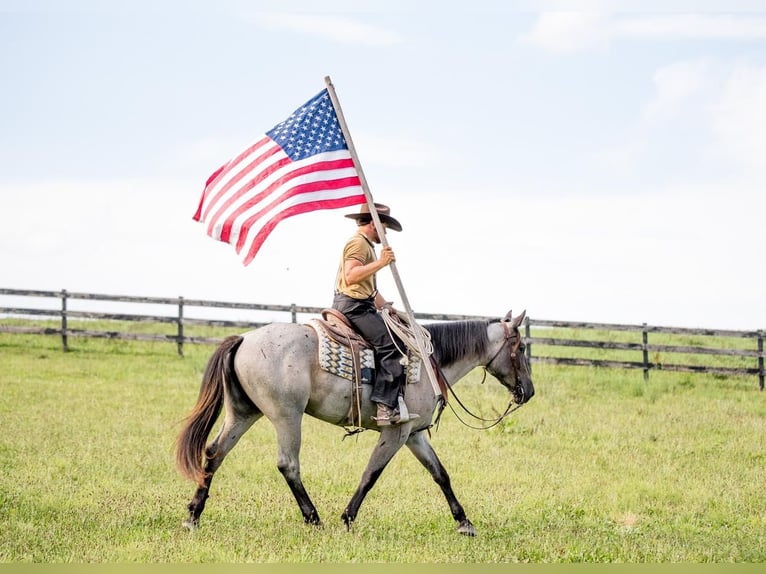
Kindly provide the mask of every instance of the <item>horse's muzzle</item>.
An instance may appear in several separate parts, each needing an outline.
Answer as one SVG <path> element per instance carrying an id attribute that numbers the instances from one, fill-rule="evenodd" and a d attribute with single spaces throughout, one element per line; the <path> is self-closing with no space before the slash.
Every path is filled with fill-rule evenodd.
<path id="1" fill-rule="evenodd" d="M 516 404 L 520 405 L 524 404 L 530 400 L 534 395 L 534 388 L 531 384 L 527 384 L 519 383 L 513 388 L 512 393 L 513 399 Z"/>

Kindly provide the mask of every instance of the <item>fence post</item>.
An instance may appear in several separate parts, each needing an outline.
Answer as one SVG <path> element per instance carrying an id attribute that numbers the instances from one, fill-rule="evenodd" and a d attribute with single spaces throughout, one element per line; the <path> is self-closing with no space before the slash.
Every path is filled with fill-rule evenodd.
<path id="1" fill-rule="evenodd" d="M 183 356 L 184 328 L 183 316 L 184 302 L 184 298 L 181 296 L 179 296 L 178 301 L 178 312 L 177 325 L 178 329 L 177 334 L 177 350 L 179 356 Z"/>
<path id="2" fill-rule="evenodd" d="M 296 304 L 292 303 L 294 304 L 291 304 L 291 313 L 292 323 L 297 323 L 297 319 Z"/>
<path id="3" fill-rule="evenodd" d="M 649 375 L 648 337 L 647 324 L 643 323 L 642 335 L 643 353 L 643 375 L 644 381 L 648 381 Z"/>
<path id="4" fill-rule="evenodd" d="M 64 352 L 68 352 L 68 338 L 67 331 L 68 327 L 67 316 L 67 301 L 68 295 L 66 289 L 61 290 L 61 324 L 62 346 Z"/>
<path id="5" fill-rule="evenodd" d="M 757 346 L 759 355 L 758 356 L 759 382 L 759 387 L 762 392 L 764 389 L 764 380 L 765 376 L 764 369 L 764 332 L 759 330 L 758 337 L 758 342 Z"/>
<path id="6" fill-rule="evenodd" d="M 532 346 L 531 343 L 527 342 L 526 347 L 527 362 L 528 362 L 530 373 L 531 375 L 532 368 L 532 364 L 531 357 L 532 359 L 531 350 Z M 525 338 L 529 341 L 531 338 L 530 321 L 530 317 L 526 316 L 524 321 L 525 327 Z"/>

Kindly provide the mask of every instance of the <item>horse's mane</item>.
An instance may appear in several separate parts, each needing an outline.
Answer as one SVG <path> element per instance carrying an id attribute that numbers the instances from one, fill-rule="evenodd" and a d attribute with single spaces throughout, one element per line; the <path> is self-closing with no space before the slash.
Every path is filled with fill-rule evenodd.
<path id="1" fill-rule="evenodd" d="M 487 333 L 488 321 L 475 321 L 468 321 L 435 323 L 424 325 L 430 334 L 433 347 L 433 358 L 441 367 L 446 367 L 464 358 L 476 356 L 486 352 L 489 343 Z"/>

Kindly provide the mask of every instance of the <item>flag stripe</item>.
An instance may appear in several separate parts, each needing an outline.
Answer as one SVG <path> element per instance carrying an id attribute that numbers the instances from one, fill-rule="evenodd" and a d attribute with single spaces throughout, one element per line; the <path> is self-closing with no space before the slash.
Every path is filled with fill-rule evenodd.
<path id="1" fill-rule="evenodd" d="M 261 147 L 269 142 L 269 137 L 261 137 L 246 149 L 231 160 L 225 165 L 225 169 L 213 183 L 215 186 L 233 170 L 256 152 Z"/>
<path id="2" fill-rule="evenodd" d="M 262 168 L 258 175 L 247 181 L 239 188 L 227 190 L 228 194 L 224 197 L 218 210 L 210 218 L 210 224 L 208 230 L 209 234 L 214 225 L 218 223 L 221 219 L 228 220 L 231 216 L 232 210 L 236 211 L 241 207 L 242 201 L 249 201 L 256 202 L 261 200 L 264 196 L 264 191 L 253 191 L 257 188 L 262 190 L 264 186 L 270 186 L 270 182 L 281 169 L 291 165 L 289 158 L 279 156 L 276 154 L 272 156 L 272 163 Z M 219 239 L 223 241 L 228 241 L 228 235 L 220 235 Z"/>
<path id="3" fill-rule="evenodd" d="M 229 190 L 232 201 L 225 201 L 227 208 L 219 211 L 208 221 L 208 235 L 225 242 L 236 243 L 238 232 L 242 222 L 251 215 L 253 209 L 258 209 L 261 204 L 270 203 L 273 198 L 282 194 L 286 185 L 290 187 L 315 180 L 329 180 L 356 174 L 353 163 L 347 151 L 330 152 L 318 155 L 313 159 L 302 160 L 298 162 L 290 162 L 281 150 L 272 157 L 273 165 L 278 164 L 280 168 L 272 170 L 270 166 L 262 169 L 269 172 L 267 177 L 260 178 L 250 186 L 250 181 L 244 185 L 244 190 Z"/>
<path id="4" fill-rule="evenodd" d="M 205 206 L 206 194 L 209 187 L 212 181 L 216 179 L 220 173 L 224 170 L 227 165 L 226 163 L 219 168 L 207 179 L 205 187 L 196 212 L 193 217 L 193 220 L 200 222 L 202 219 L 203 206 Z"/>
<path id="5" fill-rule="evenodd" d="M 203 216 L 203 220 L 207 220 L 212 209 L 220 202 L 222 198 L 229 197 L 229 191 L 237 185 L 241 181 L 251 172 L 256 168 L 269 161 L 274 161 L 273 156 L 279 152 L 279 148 L 274 146 L 269 138 L 264 138 L 251 148 L 254 153 L 265 145 L 269 146 L 248 163 L 243 163 L 251 158 L 253 154 L 243 155 L 239 156 L 236 160 L 227 165 L 227 169 L 209 186 L 212 196 Z M 255 173 L 255 178 L 259 178 L 264 177 L 263 172 L 260 171 Z"/>
<path id="6" fill-rule="evenodd" d="M 243 259 L 243 264 L 247 265 L 252 262 L 265 240 L 278 223 L 289 217 L 322 209 L 334 209 L 362 204 L 366 201 L 364 194 L 356 196 L 344 196 L 339 198 L 315 200 L 295 205 L 292 205 L 278 212 L 262 226 L 253 238 L 252 242 L 249 249 Z"/>
<path id="7" fill-rule="evenodd" d="M 212 191 L 230 171 L 240 163 L 246 157 L 268 140 L 268 138 L 262 138 L 250 146 L 243 152 L 222 166 L 209 177 L 204 188 L 202 196 L 198 210 L 193 219 L 197 221 L 205 221 L 215 198 Z M 203 205 L 205 208 L 203 213 Z"/>
<path id="8" fill-rule="evenodd" d="M 241 226 L 247 226 L 254 208 L 259 208 L 268 203 L 273 203 L 271 197 L 277 197 L 275 201 L 279 201 L 283 198 L 289 198 L 293 194 L 292 190 L 314 183 L 327 189 L 332 189 L 340 187 L 349 187 L 346 180 L 353 177 L 353 185 L 360 186 L 352 160 L 349 158 L 341 160 L 321 162 L 297 168 L 281 176 L 255 197 L 244 201 L 235 212 L 233 212 L 224 224 L 221 233 L 221 240 L 233 242 L 230 233 L 235 221 L 247 219 Z"/>
<path id="9" fill-rule="evenodd" d="M 236 242 L 236 252 L 240 253 L 249 233 L 251 227 L 267 214 L 283 203 L 291 203 L 312 201 L 307 194 L 315 194 L 318 199 L 322 198 L 324 194 L 340 191 L 348 195 L 348 190 L 358 189 L 361 194 L 358 176 L 354 175 L 352 177 L 336 178 L 329 180 L 315 180 L 295 185 L 285 190 L 282 194 L 267 205 L 259 205 L 260 209 L 245 220 L 240 226 L 239 238 Z"/>
<path id="10" fill-rule="evenodd" d="M 327 90 L 325 89 L 212 174 L 206 182 L 194 219 L 202 223 L 209 237 L 232 244 L 246 266 L 251 262 L 267 237 L 279 222 L 294 215 L 322 209 L 332 209 L 365 203 L 366 197 Z"/>

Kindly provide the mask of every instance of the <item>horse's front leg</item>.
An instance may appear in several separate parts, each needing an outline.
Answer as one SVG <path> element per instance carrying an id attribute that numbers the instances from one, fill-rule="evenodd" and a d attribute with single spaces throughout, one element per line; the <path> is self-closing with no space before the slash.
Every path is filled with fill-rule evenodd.
<path id="1" fill-rule="evenodd" d="M 341 517 L 349 530 L 358 513 L 360 507 L 367 494 L 372 488 L 386 466 L 406 441 L 410 431 L 411 423 L 384 428 L 376 445 L 358 487 Z"/>
<path id="2" fill-rule="evenodd" d="M 457 532 L 469 536 L 475 536 L 476 532 L 473 525 L 466 515 L 462 506 L 453 492 L 450 479 L 446 470 L 437 456 L 426 436 L 425 432 L 421 431 L 409 437 L 406 444 L 417 459 L 430 473 L 443 492 L 447 500 L 454 518 L 459 523 Z"/>

